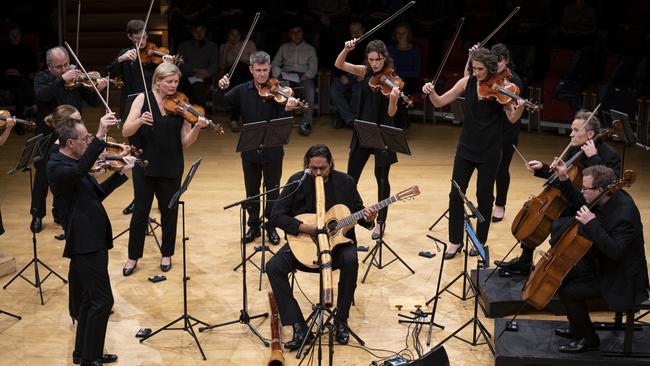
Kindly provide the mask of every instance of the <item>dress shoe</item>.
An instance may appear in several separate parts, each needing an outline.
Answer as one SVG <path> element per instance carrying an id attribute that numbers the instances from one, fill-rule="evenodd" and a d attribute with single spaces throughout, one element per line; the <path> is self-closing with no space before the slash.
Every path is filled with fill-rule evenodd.
<path id="1" fill-rule="evenodd" d="M 101 360 L 90 361 L 86 361 L 82 360 L 80 363 L 81 366 L 101 366 L 102 364 Z"/>
<path id="2" fill-rule="evenodd" d="M 310 343 L 315 339 L 314 334 L 310 330 L 306 323 L 303 322 L 294 324 L 293 337 L 291 341 L 285 343 L 284 348 L 291 351 L 298 349 L 302 344 L 306 336 L 307 338 L 305 345 Z"/>
<path id="3" fill-rule="evenodd" d="M 309 136 L 310 135 L 312 131 L 312 127 L 310 123 L 308 123 L 302 122 L 299 128 L 300 135 L 301 134 L 305 136 Z"/>
<path id="4" fill-rule="evenodd" d="M 58 240 L 62 241 L 66 239 L 65 233 L 60 233 L 62 234 L 56 235 L 53 237 L 57 240 Z"/>
<path id="5" fill-rule="evenodd" d="M 569 339 L 573 339 L 574 338 L 572 332 L 571 334 L 570 328 L 555 328 L 554 330 L 554 334 L 561 337 Z"/>
<path id="6" fill-rule="evenodd" d="M 130 276 L 134 271 L 137 266 L 137 260 L 134 265 L 131 267 L 127 267 L 126 264 L 123 268 L 123 276 Z"/>
<path id="7" fill-rule="evenodd" d="M 344 325 L 340 324 L 336 324 L 336 332 L 335 336 L 336 342 L 342 345 L 346 345 L 348 343 L 349 339 L 349 333 L 347 329 Z"/>
<path id="8" fill-rule="evenodd" d="M 599 339 L 597 336 L 594 338 L 582 338 L 573 341 L 567 344 L 558 347 L 558 351 L 565 353 L 581 353 L 589 351 L 597 350 L 599 347 Z"/>
<path id="9" fill-rule="evenodd" d="M 503 216 L 501 217 L 493 216 L 492 215 L 491 220 L 494 223 L 499 222 L 503 220 Z"/>
<path id="10" fill-rule="evenodd" d="M 123 214 L 126 215 L 132 214 L 132 213 L 134 209 L 134 201 L 132 201 L 129 205 L 125 207 L 122 211 Z"/>
<path id="11" fill-rule="evenodd" d="M 230 124 L 231 131 L 235 133 L 240 131 L 239 122 L 231 119 Z"/>
<path id="12" fill-rule="evenodd" d="M 30 226 L 31 231 L 34 233 L 38 233 L 42 231 L 42 218 L 41 218 L 37 216 L 33 216 Z"/>
<path id="13" fill-rule="evenodd" d="M 273 245 L 278 245 L 280 242 L 280 238 L 275 228 L 270 228 L 268 229 L 267 230 L 267 235 L 269 242 Z"/>
<path id="14" fill-rule="evenodd" d="M 346 123 L 339 117 L 340 118 L 336 118 L 334 126 L 335 129 L 341 129 L 346 127 Z"/>
<path id="15" fill-rule="evenodd" d="M 495 265 L 502 269 L 511 273 L 518 274 L 526 274 L 530 273 L 531 267 L 531 260 L 520 257 L 517 257 L 510 261 L 506 262 L 494 261 Z"/>
<path id="16" fill-rule="evenodd" d="M 443 257 L 445 260 L 452 259 L 459 253 L 460 253 L 463 247 L 463 245 L 459 245 L 455 252 L 445 252 L 443 256 Z"/>
<path id="17" fill-rule="evenodd" d="M 100 362 L 100 365 L 103 364 L 109 363 L 116 362 L 118 358 L 118 356 L 113 354 L 103 354 L 101 358 L 101 359 L 94 361 L 96 362 Z M 73 363 L 76 364 L 81 364 L 82 362 L 81 354 L 75 351 L 73 351 Z"/>
<path id="18" fill-rule="evenodd" d="M 250 227 L 242 239 L 244 244 L 246 244 L 254 241 L 257 237 L 261 236 L 260 227 L 256 225 L 257 226 L 251 227 Z"/>
<path id="19" fill-rule="evenodd" d="M 376 224 L 374 228 L 371 236 L 372 240 L 379 240 L 381 236 L 381 231 L 384 231 L 385 229 L 385 223 L 384 223 L 380 225 L 378 224 Z"/>
<path id="20" fill-rule="evenodd" d="M 478 252 L 474 249 L 476 248 L 472 247 L 469 252 L 469 256 L 473 257 L 478 255 Z M 486 248 L 487 250 L 487 246 L 483 246 Z"/>
<path id="21" fill-rule="evenodd" d="M 163 272 L 168 272 L 172 267 L 171 257 L 169 257 L 169 264 L 163 264 L 162 259 L 161 260 L 160 267 Z"/>

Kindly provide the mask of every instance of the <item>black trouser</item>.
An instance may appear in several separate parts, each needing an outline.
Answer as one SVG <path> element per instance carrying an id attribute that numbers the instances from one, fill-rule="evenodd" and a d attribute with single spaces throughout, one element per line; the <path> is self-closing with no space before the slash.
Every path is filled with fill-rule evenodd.
<path id="1" fill-rule="evenodd" d="M 282 173 L 282 160 L 265 163 L 255 163 L 242 159 L 242 163 L 246 193 L 247 197 L 255 196 L 260 193 L 260 185 L 262 181 L 262 176 L 264 179 L 264 190 L 268 190 L 279 186 Z M 248 214 L 248 226 L 253 227 L 260 226 L 260 201 L 249 203 L 247 210 Z M 271 201 L 278 198 L 280 192 L 276 191 L 265 196 L 267 201 L 264 214 L 266 218 L 270 217 L 273 205 Z"/>
<path id="2" fill-rule="evenodd" d="M 477 223 L 477 237 L 482 244 L 486 245 L 487 241 L 493 202 L 494 198 L 493 192 L 496 172 L 499 161 L 499 156 L 488 161 L 479 163 L 467 160 L 456 154 L 453 168 L 452 179 L 456 181 L 463 193 L 465 193 L 474 170 L 477 170 L 477 186 L 476 190 L 477 198 L 477 209 L 485 219 L 482 223 Z M 452 184 L 450 195 L 449 206 L 449 242 L 455 244 L 461 244 L 463 239 L 464 202 Z"/>
<path id="3" fill-rule="evenodd" d="M 76 292 L 81 294 L 75 343 L 75 352 L 81 354 L 82 359 L 89 361 L 97 360 L 102 357 L 109 315 L 114 302 L 108 272 L 108 251 L 100 251 L 94 253 L 74 255 L 71 258 L 69 271 L 74 274 L 68 277 L 77 283 L 71 283 L 71 287 L 78 288 Z"/>
<path id="4" fill-rule="evenodd" d="M 168 205 L 172 197 L 180 188 L 180 177 L 176 178 L 150 177 L 144 175 L 143 169 L 135 167 L 132 174 L 134 180 L 135 196 L 135 205 L 130 224 L 130 231 L 128 247 L 129 255 L 129 259 L 136 260 L 143 256 L 144 245 L 145 237 L 148 226 L 148 220 L 150 213 L 154 195 L 156 196 L 161 216 L 162 240 L 161 251 L 162 257 L 168 257 L 174 254 L 177 229 L 178 212 L 178 208 L 169 209 Z"/>
<path id="5" fill-rule="evenodd" d="M 30 212 L 32 216 L 36 216 L 42 218 L 46 215 L 46 201 L 49 188 L 47 176 L 47 163 L 52 153 L 56 152 L 59 148 L 59 144 L 53 144 L 48 148 L 45 157 L 34 163 L 35 172 L 34 177 Z M 54 209 L 52 214 L 56 215 Z"/>
<path id="6" fill-rule="evenodd" d="M 560 299 L 566 310 L 571 332 L 575 339 L 585 338 L 593 340 L 597 337 L 595 330 L 590 318 L 586 300 L 601 298 L 602 296 L 598 279 L 594 275 L 585 273 L 579 262 L 577 266 L 569 272 L 558 292 Z"/>
<path id="7" fill-rule="evenodd" d="M 347 174 L 353 177 L 353 178 L 358 185 L 361 174 L 370 155 L 374 154 L 374 150 L 360 147 L 357 147 L 350 152 L 347 170 Z M 378 200 L 380 201 L 389 197 L 391 188 L 390 186 L 389 175 L 391 165 L 379 166 L 377 163 L 377 159 L 375 156 L 375 163 L 374 174 L 377 182 L 378 190 Z M 388 207 L 387 207 L 380 210 L 378 214 L 378 222 L 383 224 L 386 220 Z"/>
<path id="8" fill-rule="evenodd" d="M 496 194 L 495 205 L 505 207 L 510 183 L 510 176 L 509 169 L 514 152 L 514 148 L 513 145 L 517 145 L 519 139 L 515 136 L 514 140 L 511 138 L 504 138 L 504 141 L 502 145 L 502 156 L 498 168 L 496 178 Z"/>
<path id="9" fill-rule="evenodd" d="M 288 278 L 289 273 L 297 269 L 310 272 L 319 272 L 316 270 L 310 269 L 302 265 L 295 257 L 286 243 L 268 262 L 266 268 L 267 274 L 278 306 L 278 310 L 282 325 L 290 325 L 305 320 L 300 308 L 292 293 Z M 355 245 L 336 246 L 332 254 L 333 269 L 340 269 L 337 299 L 337 315 L 344 323 L 348 318 L 356 287 L 358 267 L 357 249 Z"/>
<path id="10" fill-rule="evenodd" d="M 187 77 L 182 77 L 180 81 L 179 89 L 188 95 L 190 99 L 193 103 L 205 108 L 206 104 L 211 92 L 210 87 L 212 78 L 205 79 L 207 80 L 191 83 L 190 83 Z"/>

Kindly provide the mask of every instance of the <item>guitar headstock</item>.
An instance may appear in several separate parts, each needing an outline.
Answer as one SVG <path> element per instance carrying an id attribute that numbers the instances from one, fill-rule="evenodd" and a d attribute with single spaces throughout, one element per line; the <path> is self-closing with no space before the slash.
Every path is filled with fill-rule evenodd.
<path id="1" fill-rule="evenodd" d="M 396 198 L 400 201 L 403 201 L 415 198 L 415 196 L 419 195 L 420 193 L 419 188 L 416 184 L 396 194 Z"/>

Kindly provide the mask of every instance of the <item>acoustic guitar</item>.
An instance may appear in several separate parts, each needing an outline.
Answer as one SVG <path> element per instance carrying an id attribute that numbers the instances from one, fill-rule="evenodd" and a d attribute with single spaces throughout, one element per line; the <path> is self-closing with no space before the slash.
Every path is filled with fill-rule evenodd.
<path id="1" fill-rule="evenodd" d="M 339 244 L 350 244 L 350 239 L 344 236 L 359 220 L 363 218 L 363 209 L 351 214 L 349 208 L 343 204 L 337 204 L 330 208 L 325 215 L 325 226 L 329 238 L 331 251 Z M 318 269 L 318 247 L 316 238 L 304 233 L 300 233 L 297 235 L 286 234 L 290 248 L 296 259 L 308 268 Z M 398 201 L 403 201 L 411 199 L 420 194 L 418 186 L 411 186 L 411 187 L 375 204 L 371 207 L 378 210 Z M 316 214 L 308 213 L 295 216 L 295 218 L 307 224 L 316 224 Z"/>

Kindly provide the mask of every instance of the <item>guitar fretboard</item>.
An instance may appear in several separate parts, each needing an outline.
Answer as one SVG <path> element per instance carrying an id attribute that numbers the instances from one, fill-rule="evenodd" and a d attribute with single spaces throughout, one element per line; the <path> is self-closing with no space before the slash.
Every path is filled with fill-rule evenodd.
<path id="1" fill-rule="evenodd" d="M 360 210 L 338 221 L 336 228 L 338 230 L 343 227 L 356 223 L 359 220 L 364 217 L 362 212 L 365 210 Z M 397 196 L 392 196 L 375 204 L 370 207 L 373 208 L 377 211 L 388 206 L 389 205 L 398 201 Z"/>

